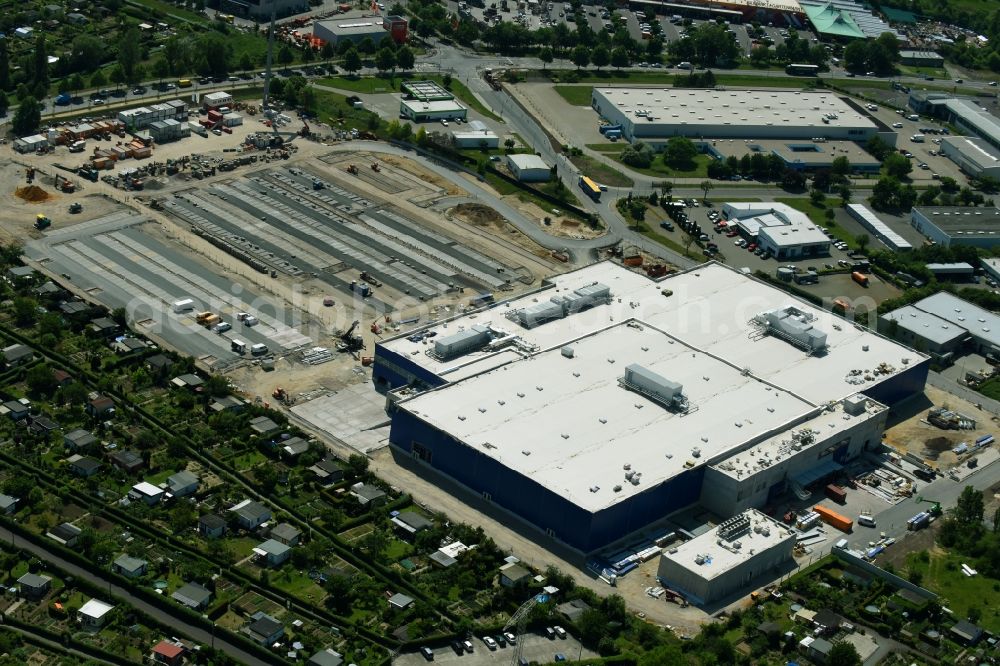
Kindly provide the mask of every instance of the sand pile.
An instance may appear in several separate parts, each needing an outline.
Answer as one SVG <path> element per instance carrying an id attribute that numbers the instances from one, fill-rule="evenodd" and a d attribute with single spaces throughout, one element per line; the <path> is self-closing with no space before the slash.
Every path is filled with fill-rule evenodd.
<path id="1" fill-rule="evenodd" d="M 44 202 L 50 199 L 51 195 L 43 189 L 34 185 L 22 187 L 16 189 L 15 195 L 25 201 L 31 203 L 37 203 Z"/>

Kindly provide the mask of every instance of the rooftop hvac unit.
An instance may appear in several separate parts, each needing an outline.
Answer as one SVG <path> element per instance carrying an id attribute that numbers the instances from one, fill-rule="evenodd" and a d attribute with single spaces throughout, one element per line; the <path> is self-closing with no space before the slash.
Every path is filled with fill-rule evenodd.
<path id="1" fill-rule="evenodd" d="M 666 407 L 680 411 L 686 411 L 688 407 L 687 399 L 682 394 L 682 385 L 672 381 L 638 364 L 630 364 L 626 368 L 624 377 L 618 381 L 623 387 L 641 394 Z"/>
<path id="2" fill-rule="evenodd" d="M 766 312 L 755 318 L 755 322 L 767 333 L 782 339 L 811 353 L 818 353 L 824 351 L 827 346 L 827 334 L 811 325 L 815 318 L 791 305 L 786 307 Z"/>
<path id="3" fill-rule="evenodd" d="M 445 360 L 459 356 L 481 348 L 487 345 L 490 340 L 489 327 L 477 325 L 468 329 L 437 340 L 434 349 L 434 354 L 438 357 Z"/>

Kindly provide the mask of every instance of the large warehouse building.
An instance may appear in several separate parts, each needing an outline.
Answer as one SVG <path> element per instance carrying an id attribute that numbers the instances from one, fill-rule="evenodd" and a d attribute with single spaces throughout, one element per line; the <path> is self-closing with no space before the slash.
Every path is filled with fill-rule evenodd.
<path id="1" fill-rule="evenodd" d="M 941 153 L 957 164 L 963 172 L 973 178 L 984 176 L 1000 180 L 1000 151 L 988 142 L 978 137 L 948 137 L 942 138 L 940 146 Z"/>
<path id="2" fill-rule="evenodd" d="M 718 138 L 804 139 L 820 138 L 864 142 L 874 136 L 879 136 L 892 146 L 896 143 L 895 132 L 870 115 L 864 114 L 857 106 L 830 92 L 656 88 L 594 87 L 591 104 L 599 115 L 614 125 L 621 125 L 623 136 L 630 141 L 641 141 L 660 150 L 671 137 L 680 136 L 703 139 Z"/>
<path id="3" fill-rule="evenodd" d="M 723 265 L 710 263 L 656 282 L 606 261 L 552 279 L 536 292 L 377 344 L 373 372 L 375 385 L 390 394 L 391 445 L 581 552 L 595 551 L 699 501 L 724 516 L 823 479 L 866 448 L 879 444 L 886 406 L 923 389 L 928 358 Z"/>
<path id="4" fill-rule="evenodd" d="M 882 329 L 890 332 L 899 340 L 924 350 L 940 361 L 949 362 L 958 356 L 971 352 L 1000 358 L 1000 316 L 947 292 L 940 292 L 915 303 L 884 314 L 880 318 Z"/>
<path id="5" fill-rule="evenodd" d="M 832 241 L 803 213 L 785 204 L 770 202 L 740 202 L 724 204 L 722 208 L 724 217 L 736 226 L 742 235 L 756 244 L 778 260 L 796 259 L 827 255 Z"/>
<path id="6" fill-rule="evenodd" d="M 1000 245 L 1000 209 L 989 208 L 944 206 L 917 207 L 911 210 L 911 226 L 931 240 L 943 246 L 966 245 L 988 249 Z"/>
<path id="7" fill-rule="evenodd" d="M 407 23 L 405 18 L 394 16 L 382 16 L 366 14 L 340 16 L 335 19 L 316 22 L 313 27 L 313 36 L 330 43 L 337 49 L 345 40 L 357 44 L 369 38 L 378 45 L 384 37 L 390 37 L 397 43 L 404 43 L 407 37 Z"/>
<path id="8" fill-rule="evenodd" d="M 789 527 L 755 510 L 749 510 L 727 520 L 707 532 L 661 554 L 657 576 L 658 580 L 698 604 L 709 604 L 745 588 L 748 583 L 791 562 L 796 535 Z"/>

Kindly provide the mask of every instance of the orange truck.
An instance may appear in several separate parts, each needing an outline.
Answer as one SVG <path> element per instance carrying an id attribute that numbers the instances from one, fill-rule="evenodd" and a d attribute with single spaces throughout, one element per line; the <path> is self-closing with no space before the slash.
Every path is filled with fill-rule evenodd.
<path id="1" fill-rule="evenodd" d="M 869 287 L 869 277 L 865 274 L 858 271 L 854 271 L 851 276 L 854 281 L 860 285 L 864 287 Z"/>
<path id="2" fill-rule="evenodd" d="M 812 510 L 820 515 L 822 521 L 844 532 L 850 533 L 853 528 L 853 520 L 842 515 L 830 509 L 817 504 Z"/>

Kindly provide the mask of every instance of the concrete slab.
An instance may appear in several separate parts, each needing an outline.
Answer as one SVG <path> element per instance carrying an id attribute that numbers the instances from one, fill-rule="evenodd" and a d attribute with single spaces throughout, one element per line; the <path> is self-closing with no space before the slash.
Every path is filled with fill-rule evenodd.
<path id="1" fill-rule="evenodd" d="M 350 387 L 333 394 L 323 396 L 302 404 L 293 406 L 290 411 L 313 427 L 322 430 L 337 439 L 347 444 L 361 453 L 366 453 L 388 445 L 388 425 L 389 419 L 384 410 L 384 397 L 376 392 L 370 381 Z"/>

